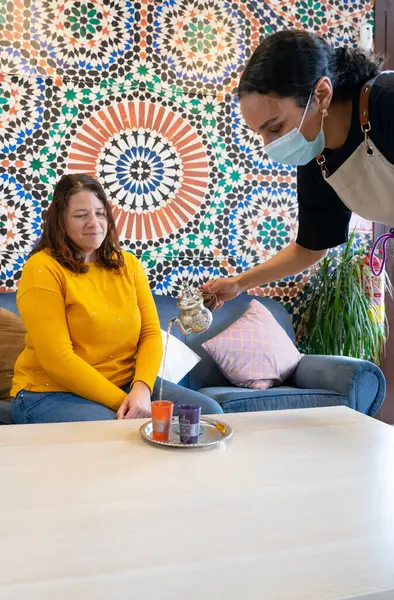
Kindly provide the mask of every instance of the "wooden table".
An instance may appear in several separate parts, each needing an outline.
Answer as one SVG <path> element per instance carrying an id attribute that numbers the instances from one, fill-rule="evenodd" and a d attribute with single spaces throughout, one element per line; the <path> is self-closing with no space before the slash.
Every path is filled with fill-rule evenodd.
<path id="1" fill-rule="evenodd" d="M 343 407 L 247 414 L 225 415 L 225 420 L 234 427 L 234 437 L 227 446 L 205 452 L 159 449 L 141 441 L 138 431 L 141 421 L 9 426 L 0 429 L 0 600 L 184 600 L 283 600 L 317 600 L 353 598 L 394 599 L 394 428 Z"/>

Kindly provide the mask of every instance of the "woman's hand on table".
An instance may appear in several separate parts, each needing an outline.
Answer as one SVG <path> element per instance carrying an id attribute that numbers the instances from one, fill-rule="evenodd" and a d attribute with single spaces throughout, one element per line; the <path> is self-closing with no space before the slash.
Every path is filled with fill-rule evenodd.
<path id="1" fill-rule="evenodd" d="M 124 419 L 145 418 L 151 416 L 151 393 L 149 387 L 141 381 L 135 381 L 131 390 L 122 403 L 118 410 L 117 415 L 117 419 Z"/>

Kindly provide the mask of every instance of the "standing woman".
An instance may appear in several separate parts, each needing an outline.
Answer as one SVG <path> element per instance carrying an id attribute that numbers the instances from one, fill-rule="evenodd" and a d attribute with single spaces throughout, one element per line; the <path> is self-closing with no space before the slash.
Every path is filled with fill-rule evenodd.
<path id="1" fill-rule="evenodd" d="M 394 227 L 394 72 L 382 72 L 382 58 L 355 49 L 333 48 L 317 35 L 305 31 L 288 30 L 270 35 L 256 49 L 242 75 L 238 90 L 242 115 L 250 128 L 261 135 L 265 151 L 270 159 L 276 162 L 297 167 L 297 182 L 299 213 L 298 235 L 296 240 L 268 261 L 232 278 L 213 280 L 202 287 L 217 294 L 219 302 L 226 301 L 249 289 L 301 272 L 315 264 L 327 254 L 327 250 L 346 241 L 352 211 L 367 219 Z"/>

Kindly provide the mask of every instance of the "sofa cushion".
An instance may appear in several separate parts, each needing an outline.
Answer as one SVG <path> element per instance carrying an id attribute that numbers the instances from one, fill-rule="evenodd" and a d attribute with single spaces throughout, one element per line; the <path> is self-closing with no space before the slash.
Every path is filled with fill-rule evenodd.
<path id="1" fill-rule="evenodd" d="M 177 306 L 178 299 L 170 296 L 158 295 L 155 294 L 153 295 L 158 313 L 159 318 L 161 327 L 166 332 L 168 327 L 169 322 L 172 318 L 180 316 L 180 312 Z M 181 332 L 178 326 L 174 323 L 171 329 L 171 335 L 184 342 L 185 344 L 185 336 Z"/>
<path id="2" fill-rule="evenodd" d="M 19 314 L 16 302 L 16 292 L 1 292 L 0 295 L 0 308 L 3 308 L 19 316 Z"/>
<path id="3" fill-rule="evenodd" d="M 2 400 L 0 400 L 0 425 L 5 425 L 12 424 L 12 413 L 11 402 Z"/>
<path id="4" fill-rule="evenodd" d="M 208 330 L 197 335 L 191 334 L 185 338 L 186 344 L 202 357 L 201 361 L 189 374 L 185 379 L 187 380 L 187 385 L 190 389 L 197 390 L 203 387 L 218 386 L 226 386 L 230 383 L 214 361 L 202 347 L 203 343 L 225 330 L 235 321 L 243 315 L 248 308 L 254 297 L 246 294 L 242 294 L 231 301 L 226 303 L 222 308 L 214 313 L 212 323 Z M 266 307 L 286 332 L 293 341 L 294 339 L 294 332 L 290 318 L 285 308 L 279 303 L 267 297 L 255 297 L 255 301 Z"/>
<path id="5" fill-rule="evenodd" d="M 17 358 L 24 348 L 25 341 L 25 330 L 21 319 L 13 313 L 0 307 L 0 399 L 9 399 L 14 367 Z"/>
<path id="6" fill-rule="evenodd" d="M 228 380 L 236 386 L 258 389 L 266 389 L 282 383 L 293 373 L 301 359 L 301 355 L 292 341 L 267 308 L 253 299 L 246 312 L 235 322 L 223 332 L 211 339 L 203 343 L 203 347 L 217 363 Z"/>
<path id="7" fill-rule="evenodd" d="M 218 402 L 222 407 L 225 413 L 242 412 L 252 412 L 276 410 L 281 410 L 327 406 L 339 406 L 343 405 L 348 406 L 350 401 L 349 397 L 331 390 L 311 389 L 300 389 L 289 386 L 281 386 L 264 390 L 255 390 L 230 386 L 223 386 L 221 387 L 211 387 L 203 388 L 199 391 Z"/>

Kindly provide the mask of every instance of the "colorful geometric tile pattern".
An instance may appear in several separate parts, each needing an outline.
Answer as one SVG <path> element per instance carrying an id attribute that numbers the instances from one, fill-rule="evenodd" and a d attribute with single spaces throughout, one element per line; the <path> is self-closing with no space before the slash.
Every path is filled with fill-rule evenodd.
<path id="1" fill-rule="evenodd" d="M 16 289 L 23 264 L 40 231 L 42 213 L 48 207 L 56 180 L 65 172 L 89 172 L 100 180 L 109 194 L 123 247 L 135 253 L 141 260 L 157 293 L 177 295 L 182 285 L 198 285 L 208 278 L 238 273 L 269 258 L 295 238 L 297 227 L 297 202 L 294 172 L 268 161 L 258 137 L 248 130 L 240 115 L 238 102 L 233 92 L 247 58 L 265 35 L 286 27 L 304 27 L 324 34 L 334 44 L 356 44 L 362 19 L 374 20 L 372 3 L 337 0 L 170 0 L 116 1 L 30 0 L 0 1 L 0 291 Z M 266 294 L 283 302 L 290 312 L 297 313 L 309 272 L 251 291 L 255 294 Z M 358 235 L 358 245 L 368 240 L 369 233 L 365 228 Z"/>

